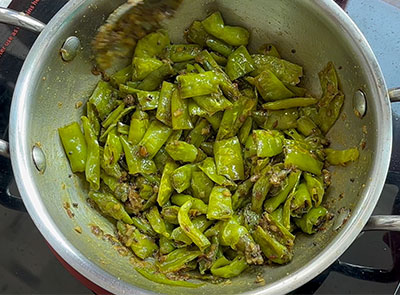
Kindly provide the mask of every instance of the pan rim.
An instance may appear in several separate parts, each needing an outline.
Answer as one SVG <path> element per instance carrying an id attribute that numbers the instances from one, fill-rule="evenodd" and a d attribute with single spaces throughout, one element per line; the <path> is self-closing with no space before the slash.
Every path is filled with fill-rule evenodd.
<path id="1" fill-rule="evenodd" d="M 59 30 L 64 22 L 78 9 L 84 9 L 93 0 L 71 0 L 63 7 L 49 23 L 39 36 L 27 57 L 22 69 L 15 88 L 10 116 L 10 150 L 13 170 L 17 184 L 26 207 L 36 226 L 51 246 L 69 265 L 99 286 L 115 294 L 125 293 L 152 294 L 152 292 L 132 285 L 118 279 L 99 267 L 78 251 L 65 237 L 55 224 L 41 200 L 40 193 L 34 182 L 32 174 L 36 172 L 32 169 L 31 148 L 26 132 L 28 124 L 29 100 L 35 82 L 40 70 L 36 65 L 39 63 L 40 56 L 39 52 L 45 51 L 48 43 L 52 40 L 55 31 Z M 357 205 L 365 209 L 355 212 L 338 234 L 323 250 L 323 251 L 295 272 L 280 280 L 251 291 L 250 294 L 278 294 L 290 292 L 304 284 L 319 274 L 331 264 L 350 246 L 364 226 L 375 207 L 381 193 L 389 166 L 392 146 L 392 128 L 390 104 L 384 79 L 381 70 L 374 54 L 367 41 L 356 25 L 344 11 L 331 0 L 311 0 L 309 5 L 314 5 L 318 9 L 325 12 L 327 17 L 345 26 L 345 32 L 359 50 L 362 55 L 368 70 L 371 74 L 371 78 L 376 84 L 376 93 L 380 98 L 382 111 L 389 114 L 377 122 L 379 128 L 386 131 L 377 141 L 377 150 L 383 150 L 380 154 L 375 156 L 374 174 L 381 176 L 366 186 L 363 197 Z"/>

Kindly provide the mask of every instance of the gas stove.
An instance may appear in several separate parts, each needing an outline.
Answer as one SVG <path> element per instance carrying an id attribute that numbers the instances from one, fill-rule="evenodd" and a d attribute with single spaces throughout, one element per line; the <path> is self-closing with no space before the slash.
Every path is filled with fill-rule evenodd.
<path id="1" fill-rule="evenodd" d="M 0 157 L 0 196 L 0 205 L 0 228 L 1 241 L 0 248 L 0 293 L 25 293 L 86 294 L 90 291 L 70 274 L 57 260 L 36 228 L 27 213 L 23 212 L 23 204 L 12 196 L 18 196 L 18 191 L 13 181 L 10 160 Z M 400 294 L 400 232 L 363 232 L 345 253 L 335 263 L 314 279 L 297 290 L 292 294 L 341 294 L 348 293 L 371 294 Z M 400 0 L 335 0 L 357 24 L 370 43 L 379 61 L 389 88 L 400 86 L 400 36 L 398 30 L 400 26 Z M 0 137 L 7 140 L 9 111 L 13 91 L 20 69 L 29 50 L 37 36 L 33 33 L 14 27 L 0 24 Z M 392 105 L 393 113 L 394 141 L 392 158 L 389 172 L 384 189 L 374 214 L 400 214 L 400 103 Z M 0 7 L 6 7 L 25 12 L 46 23 L 69 0 L 0 0 Z"/>

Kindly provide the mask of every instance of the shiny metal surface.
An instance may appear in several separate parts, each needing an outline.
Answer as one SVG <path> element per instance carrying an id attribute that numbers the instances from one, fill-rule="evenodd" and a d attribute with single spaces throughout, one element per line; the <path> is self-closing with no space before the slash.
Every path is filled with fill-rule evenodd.
<path id="1" fill-rule="evenodd" d="M 79 38 L 75 36 L 71 36 L 66 39 L 60 50 L 60 53 L 63 60 L 67 62 L 72 61 L 76 56 L 81 46 Z"/>
<path id="2" fill-rule="evenodd" d="M 14 25 L 30 30 L 34 32 L 40 32 L 44 29 L 45 25 L 45 24 L 26 14 L 9 9 L 3 8 L 0 7 L 0 22 Z"/>
<path id="3" fill-rule="evenodd" d="M 388 94 L 391 102 L 400 102 L 400 87 L 398 88 L 389 89 Z"/>
<path id="4" fill-rule="evenodd" d="M 113 225 L 90 207 L 86 202 L 87 184 L 78 176 L 72 175 L 57 134 L 57 128 L 78 119 L 82 113 L 82 109 L 75 109 L 75 102 L 86 100 L 99 78 L 89 74 L 92 66 L 90 47 L 91 38 L 106 18 L 122 1 L 94 0 L 71 0 L 43 30 L 26 60 L 15 90 L 11 112 L 10 127 L 10 146 L 14 173 L 27 209 L 39 230 L 54 249 L 73 267 L 97 284 L 113 293 L 141 294 L 154 292 L 198 294 L 213 293 L 234 294 L 247 292 L 253 294 L 277 294 L 290 292 L 317 275 L 341 255 L 354 240 L 365 225 L 376 204 L 383 186 L 389 163 L 392 139 L 391 111 L 384 79 L 374 56 L 366 40 L 351 20 L 332 0 L 270 0 L 267 6 L 264 1 L 219 0 L 213 1 L 186 1 L 171 20 L 165 24 L 174 42 L 182 41 L 183 31 L 193 20 L 203 18 L 212 10 L 219 9 L 228 23 L 247 26 L 252 32 L 251 48 L 255 48 L 265 42 L 272 42 L 277 45 L 285 58 L 304 65 L 306 75 L 304 83 L 319 93 L 318 79 L 315 74 L 330 60 L 341 67 L 339 74 L 346 97 L 343 115 L 328 135 L 336 148 L 343 148 L 358 145 L 361 140 L 367 141 L 366 149 L 362 150 L 360 160 L 346 168 L 338 167 L 332 170 L 332 187 L 327 191 L 326 203 L 333 214 L 344 208 L 351 210 L 352 214 L 339 230 L 335 231 L 332 226 L 314 236 L 298 235 L 293 262 L 279 267 L 269 266 L 253 269 L 234 279 L 230 285 L 215 285 L 209 284 L 197 289 L 185 289 L 157 284 L 146 280 L 134 271 L 128 257 L 120 256 L 109 242 L 91 233 L 91 225 L 96 224 L 107 234 L 114 234 Z M 72 62 L 64 63 L 56 54 L 66 38 L 74 34 L 80 39 L 83 50 Z M 362 121 L 353 115 L 351 95 L 360 88 L 367 96 L 369 109 Z M 31 147 L 39 141 L 46 156 L 48 165 L 44 174 L 37 172 L 31 156 Z M 261 273 L 267 283 L 264 287 L 254 283 L 256 273 Z M 66 213 L 65 206 L 77 202 L 78 207 L 69 207 L 74 216 Z M 73 230 L 74 226 L 82 227 L 82 235 Z"/>
<path id="5" fill-rule="evenodd" d="M 371 217 L 368 222 L 364 229 L 364 230 L 369 231 L 383 230 L 386 231 L 400 231 L 400 216 L 385 216 L 377 215 Z"/>
<path id="6" fill-rule="evenodd" d="M 36 145 L 32 147 L 32 159 L 34 164 L 36 168 L 40 173 L 44 173 L 46 169 L 46 158 L 44 153 L 40 146 Z"/>
<path id="7" fill-rule="evenodd" d="M 0 140 L 0 156 L 6 157 L 8 158 L 10 157 L 9 148 L 9 143 L 7 142 L 8 141 Z"/>
<path id="8" fill-rule="evenodd" d="M 361 118 L 365 116 L 367 109 L 367 101 L 364 93 L 362 90 L 358 90 L 354 93 L 353 98 L 353 105 L 354 113 L 355 113 L 357 117 Z"/>

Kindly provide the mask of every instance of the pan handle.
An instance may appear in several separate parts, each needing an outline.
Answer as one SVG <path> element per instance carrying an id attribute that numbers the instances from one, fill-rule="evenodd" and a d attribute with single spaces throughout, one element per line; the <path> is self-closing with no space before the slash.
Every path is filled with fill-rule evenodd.
<path id="1" fill-rule="evenodd" d="M 45 25 L 44 23 L 22 12 L 18 12 L 14 10 L 4 8 L 0 8 L 0 23 L 4 23 L 6 24 L 18 26 L 29 30 L 35 32 L 39 33 L 44 29 Z"/>
<path id="2" fill-rule="evenodd" d="M 34 32 L 39 33 L 45 28 L 45 24 L 42 22 L 22 12 L 18 12 L 14 10 L 4 8 L 0 8 L 0 23 L 6 23 L 4 24 L 14 25 Z M 18 196 L 12 193 L 10 189 L 10 182 L 6 190 L 0 192 L 0 204 L 8 208 L 20 211 L 26 211 L 22 199 Z M 0 139 L 0 155 L 6 158 L 10 158 L 9 145 L 7 141 Z"/>
<path id="3" fill-rule="evenodd" d="M 377 215 L 375 216 L 371 216 L 367 224 L 364 228 L 364 231 L 395 231 L 400 232 L 400 215 Z M 396 102 L 400 102 L 400 87 L 396 88 L 388 89 L 388 95 L 392 103 Z"/>
<path id="4" fill-rule="evenodd" d="M 18 26 L 29 30 L 35 32 L 40 33 L 44 29 L 46 25 L 42 22 L 22 12 L 20 12 L 10 9 L 0 7 L 0 23 L 4 23 L 6 24 Z M 0 139 L 0 156 L 7 157 L 5 158 L 10 158 L 9 150 L 9 146 L 8 142 Z"/>
<path id="5" fill-rule="evenodd" d="M 396 88 L 389 89 L 388 93 L 390 100 L 392 103 L 396 102 L 400 102 L 400 87 Z"/>
<path id="6" fill-rule="evenodd" d="M 400 216 L 392 215 L 374 215 L 376 216 L 371 216 L 369 220 L 363 230 L 366 231 L 400 231 Z"/>

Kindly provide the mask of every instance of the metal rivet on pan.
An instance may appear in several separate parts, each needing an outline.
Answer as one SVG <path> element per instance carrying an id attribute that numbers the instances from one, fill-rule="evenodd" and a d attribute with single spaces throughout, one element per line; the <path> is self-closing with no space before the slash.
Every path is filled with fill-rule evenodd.
<path id="1" fill-rule="evenodd" d="M 63 60 L 67 62 L 72 61 L 76 56 L 81 46 L 80 41 L 77 37 L 73 36 L 67 38 L 62 47 L 60 50 L 60 53 Z"/>
<path id="2" fill-rule="evenodd" d="M 361 119 L 362 118 L 365 116 L 367 109 L 367 102 L 365 93 L 361 90 L 357 90 L 354 95 L 353 98 L 353 109 L 356 116 Z"/>
<path id="3" fill-rule="evenodd" d="M 45 172 L 46 166 L 46 160 L 45 155 L 41 148 L 37 143 L 32 149 L 32 158 L 35 166 L 38 171 L 43 174 Z"/>

